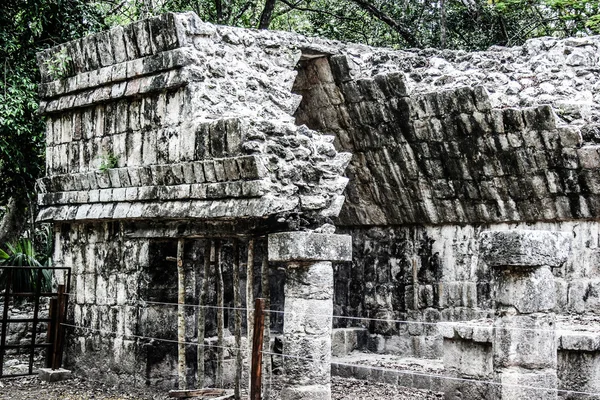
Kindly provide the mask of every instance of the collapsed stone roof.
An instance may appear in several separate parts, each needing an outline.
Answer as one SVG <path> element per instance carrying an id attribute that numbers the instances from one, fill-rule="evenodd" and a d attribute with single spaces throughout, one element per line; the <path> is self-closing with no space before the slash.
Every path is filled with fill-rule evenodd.
<path id="1" fill-rule="evenodd" d="M 600 114 L 600 37 L 559 40 L 548 38 L 530 40 L 523 47 L 497 48 L 475 53 L 431 49 L 399 51 L 304 37 L 293 33 L 242 29 L 202 23 L 194 13 L 167 14 L 62 45 L 39 54 L 42 77 L 40 111 L 48 116 L 47 177 L 39 183 L 47 192 L 40 195 L 40 220 L 76 220 L 158 218 L 170 219 L 259 217 L 295 213 L 318 219 L 338 216 L 342 207 L 346 164 L 350 180 L 339 222 L 351 225 L 366 224 L 451 223 L 554 220 L 598 217 L 600 210 L 600 186 L 598 145 Z M 66 77 L 54 81 L 45 64 L 59 51 L 65 51 L 74 59 Z M 116 167 L 98 171 L 107 154 L 118 158 Z"/>

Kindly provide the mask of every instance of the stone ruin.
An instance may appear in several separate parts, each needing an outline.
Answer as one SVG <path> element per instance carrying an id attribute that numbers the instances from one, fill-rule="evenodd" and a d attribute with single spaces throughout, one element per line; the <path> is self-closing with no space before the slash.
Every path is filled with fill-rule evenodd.
<path id="1" fill-rule="evenodd" d="M 283 354 L 314 354 L 313 362 L 284 358 L 284 399 L 329 398 L 330 359 L 334 360 L 331 373 L 446 392 L 446 398 L 588 398 L 577 392 L 600 393 L 600 326 L 597 321 L 600 302 L 600 37 L 528 40 L 523 46 L 472 53 L 431 49 L 398 51 L 305 37 L 291 33 L 241 29 L 203 23 L 194 13 L 166 14 L 64 44 L 38 54 L 42 78 L 40 112 L 47 117 L 46 176 L 39 181 L 39 220 L 55 224 L 55 264 L 73 268 L 70 317 L 73 324 L 93 329 L 69 331 L 66 357 L 69 367 L 84 375 L 103 374 L 107 380 L 172 387 L 177 383 L 175 347 L 137 337 L 173 338 L 177 330 L 176 311 L 149 302 L 176 302 L 176 267 L 165 260 L 175 255 L 179 238 L 187 241 L 182 255 L 188 276 L 186 303 L 197 304 L 205 280 L 211 281 L 209 298 L 215 298 L 212 278 L 198 271 L 211 240 L 223 241 L 224 259 L 233 259 L 231 240 L 246 248 L 256 239 L 258 256 L 272 265 L 270 278 L 250 289 L 257 294 L 270 289 L 271 308 L 286 311 L 272 316 L 270 326 L 274 334 L 283 334 Z M 356 356 L 358 351 L 422 360 L 438 366 L 430 375 L 373 371 L 334 362 Z M 70 55 L 66 76 L 52 76 L 45 65 L 60 52 Z M 208 312 L 206 333 L 215 333 L 214 313 Z M 225 278 L 226 303 L 231 304 L 232 283 Z M 188 323 L 187 339 L 195 341 L 199 333 Z M 93 328 L 118 334 L 102 336 Z M 196 368 L 188 363 L 189 376 Z"/>

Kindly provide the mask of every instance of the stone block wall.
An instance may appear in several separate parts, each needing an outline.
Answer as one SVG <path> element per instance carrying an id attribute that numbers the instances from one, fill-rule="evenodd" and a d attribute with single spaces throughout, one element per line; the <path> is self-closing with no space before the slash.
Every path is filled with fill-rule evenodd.
<path id="1" fill-rule="evenodd" d="M 600 297 L 600 282 L 598 278 L 600 247 L 599 224 L 594 221 L 567 221 L 558 223 L 549 222 L 454 226 L 425 226 L 344 228 L 342 232 L 353 235 L 354 254 L 351 266 L 341 265 L 337 267 L 335 277 L 334 314 L 340 315 L 416 322 L 407 324 L 381 321 L 360 321 L 341 318 L 333 320 L 337 327 L 365 326 L 375 335 L 370 340 L 369 349 L 377 352 L 438 359 L 442 354 L 442 337 L 434 323 L 442 321 L 465 321 L 489 317 L 493 311 L 493 277 L 489 266 L 479 258 L 478 242 L 480 232 L 487 230 L 529 229 L 540 230 L 557 230 L 574 233 L 572 254 L 564 265 L 552 270 L 555 277 L 556 301 L 555 311 L 559 314 L 597 314 Z"/>
<path id="2" fill-rule="evenodd" d="M 164 258 L 173 245 L 160 242 L 177 237 L 233 236 L 287 230 L 314 229 L 333 221 L 354 238 L 353 264 L 335 266 L 334 315 L 374 318 L 379 321 L 334 319 L 336 328 L 367 327 L 371 333 L 364 341 L 371 351 L 430 358 L 441 358 L 442 337 L 435 323 L 486 318 L 493 308 L 492 277 L 489 267 L 478 258 L 477 239 L 482 230 L 533 229 L 558 230 L 575 233 L 574 253 L 564 266 L 551 270 L 556 279 L 557 313 L 596 314 L 600 303 L 599 252 L 600 180 L 598 70 L 599 38 L 533 40 L 518 48 L 473 53 L 429 50 L 396 51 L 311 38 L 280 32 L 247 30 L 202 23 L 193 13 L 159 16 L 56 47 L 40 54 L 40 112 L 47 116 L 47 173 L 39 182 L 40 220 L 56 223 L 55 263 L 74 268 L 72 321 L 88 327 L 107 326 L 118 332 L 166 335 L 158 320 L 174 321 L 175 313 L 159 314 L 151 305 L 140 315 L 131 304 L 149 298 L 173 300 L 174 276 L 158 280 L 156 258 Z M 140 381 L 169 385 L 174 382 L 175 347 L 149 352 L 150 347 L 87 334 L 72 338 L 68 362 L 89 364 L 81 370 L 99 371 L 109 365 L 115 376 L 130 374 Z M 52 76 L 45 65 L 62 51 L 71 57 L 65 76 Z M 193 302 L 198 292 L 196 280 L 187 288 Z M 272 291 L 274 302 L 283 302 L 281 289 Z"/>
<path id="3" fill-rule="evenodd" d="M 68 323 L 87 329 L 66 328 L 68 341 L 66 348 L 65 363 L 80 375 L 93 378 L 101 375 L 110 383 L 130 382 L 135 385 L 149 385 L 167 388 L 177 387 L 177 345 L 173 342 L 177 336 L 177 278 L 175 262 L 167 261 L 167 257 L 175 257 L 177 250 L 177 240 L 149 235 L 150 230 L 143 229 L 147 237 L 140 237 L 136 224 L 118 223 L 100 223 L 90 224 L 75 223 L 57 225 L 54 264 L 72 268 L 71 296 L 69 300 Z M 186 304 L 193 305 L 198 304 L 202 292 L 205 240 L 195 239 L 186 241 L 184 256 L 184 265 L 186 276 Z M 205 368 L 208 385 L 215 379 L 216 366 L 216 338 L 216 309 L 209 307 L 206 311 Z M 225 306 L 233 308 L 232 246 L 230 241 L 223 241 L 223 259 L 225 290 Z M 272 309 L 283 309 L 283 280 L 280 271 L 273 270 L 270 288 Z M 197 342 L 197 307 L 186 307 L 186 342 L 193 343 Z M 236 348 L 233 334 L 234 312 L 225 310 L 225 347 Z M 260 295 L 262 243 L 256 243 L 255 281 L 255 297 Z M 228 386 L 232 384 L 236 352 L 232 350 L 225 350 L 225 370 L 232 372 L 223 379 Z M 188 362 L 188 381 L 193 382 L 196 371 L 196 346 L 188 346 L 186 350 Z M 206 304 L 214 306 L 217 301 L 216 276 L 210 274 Z M 282 315 L 273 313 L 270 324 L 275 332 L 282 330 Z M 246 275 L 243 267 L 240 282 L 242 299 L 246 298 Z M 246 251 L 243 241 L 240 251 Z M 244 336 L 242 349 L 247 346 Z"/>
<path id="4" fill-rule="evenodd" d="M 135 335 L 139 332 L 140 310 L 136 303 L 140 298 L 140 293 L 145 283 L 144 277 L 148 264 L 148 239 L 129 240 L 125 237 L 122 225 L 118 223 L 100 223 L 91 225 L 77 224 L 56 225 L 55 233 L 54 264 L 72 269 L 71 294 L 69 301 L 68 323 L 89 328 L 91 330 L 76 330 L 68 328 L 65 362 L 67 366 L 74 368 L 91 377 L 101 375 L 114 382 L 118 381 L 120 374 L 129 377 L 141 385 L 145 382 L 145 366 L 142 361 L 145 355 L 142 349 L 133 338 L 123 339 L 124 335 Z"/>
<path id="5" fill-rule="evenodd" d="M 474 381 L 459 381 L 445 380 L 444 385 L 445 398 L 450 399 L 458 398 L 469 399 L 491 398 L 494 394 L 494 386 L 486 382 L 494 381 L 493 352 L 494 329 L 491 320 L 467 321 L 464 326 L 456 325 L 443 325 L 441 333 L 444 337 L 444 371 L 450 376 Z M 587 399 L 597 397 L 585 393 L 597 393 L 600 361 L 599 344 L 600 337 L 594 325 L 597 324 L 597 317 L 583 318 L 564 316 L 557 319 L 556 358 L 555 363 L 558 377 L 557 388 L 558 399 Z"/>
<path id="6" fill-rule="evenodd" d="M 304 96 L 296 115 L 298 122 L 321 131 L 335 134 L 339 148 L 352 152 L 353 158 L 348 169 L 350 184 L 347 192 L 348 200 L 340 217 L 341 224 L 356 225 L 490 223 L 510 221 L 566 220 L 598 217 L 600 210 L 600 187 L 597 180 L 600 159 L 597 143 L 583 142 L 580 125 L 566 122 L 556 117 L 554 108 L 548 105 L 534 105 L 527 107 L 517 104 L 510 108 L 498 108 L 488 91 L 494 88 L 483 79 L 479 82 L 470 82 L 469 86 L 454 85 L 435 87 L 422 82 L 412 84 L 406 72 L 381 68 L 372 60 L 359 66 L 366 70 L 352 71 L 355 56 L 337 55 L 327 59 L 303 62 L 294 90 Z M 592 114 L 587 122 L 592 123 L 598 114 Z"/>
<path id="7" fill-rule="evenodd" d="M 294 67 L 304 52 L 297 46 L 284 46 L 274 33 L 247 31 L 202 23 L 194 13 L 167 14 L 93 35 L 40 53 L 39 60 L 42 75 L 40 113 L 47 116 L 47 176 L 39 181 L 40 220 L 71 221 L 157 218 L 172 219 L 260 218 L 271 214 L 301 212 L 318 220 L 338 215 L 344 200 L 343 191 L 348 180 L 342 174 L 350 158 L 350 154 L 338 153 L 332 144 L 334 138 L 294 125 L 292 116 L 300 97 L 290 91 L 296 74 Z M 46 69 L 46 62 L 63 51 L 71 58 L 65 76 L 56 77 Z"/>

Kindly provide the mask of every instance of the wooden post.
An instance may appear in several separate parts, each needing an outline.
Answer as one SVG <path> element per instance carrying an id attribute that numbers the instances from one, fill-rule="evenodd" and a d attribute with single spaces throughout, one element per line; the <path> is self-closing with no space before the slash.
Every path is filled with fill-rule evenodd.
<path id="1" fill-rule="evenodd" d="M 215 246 L 214 241 L 211 240 L 206 242 L 204 253 L 204 263 L 203 270 L 204 273 L 201 292 L 199 302 L 199 306 L 197 316 L 197 327 L 198 331 L 197 346 L 197 388 L 204 388 L 205 366 L 204 362 L 205 358 L 205 350 L 204 345 L 205 333 L 206 311 L 205 306 L 208 302 L 209 279 L 210 265 L 214 262 L 215 256 Z"/>
<path id="2" fill-rule="evenodd" d="M 32 324 L 32 332 L 30 353 L 28 365 L 28 372 L 30 375 L 33 374 L 33 369 L 35 350 L 36 340 L 37 334 L 40 297 L 42 281 L 42 270 L 38 268 L 39 269 L 35 269 L 36 273 L 36 282 L 34 302 L 34 312 Z"/>
<path id="3" fill-rule="evenodd" d="M 255 299 L 254 316 L 254 324 L 252 346 L 251 374 L 250 381 L 250 400 L 261 400 L 262 382 L 262 362 L 264 322 L 265 299 L 260 298 Z"/>
<path id="4" fill-rule="evenodd" d="M 186 359 L 185 336 L 186 331 L 185 316 L 185 273 L 183 260 L 184 256 L 184 239 L 179 239 L 177 249 L 177 263 L 178 285 L 178 356 L 178 385 L 179 389 L 187 389 Z"/>
<path id="5" fill-rule="evenodd" d="M 4 356 L 6 343 L 7 329 L 8 323 L 5 321 L 8 319 L 10 299 L 10 293 L 12 284 L 13 270 L 9 268 L 4 270 L 7 275 L 6 282 L 4 297 L 4 304 L 0 337 L 0 377 L 2 376 L 3 372 Z"/>
<path id="6" fill-rule="evenodd" d="M 246 267 L 246 306 L 247 312 L 246 312 L 247 334 L 248 358 L 252 353 L 253 324 L 253 314 L 252 309 L 254 302 L 254 243 L 255 243 L 254 239 L 250 239 L 248 242 L 247 260 Z"/>
<path id="7" fill-rule="evenodd" d="M 261 266 L 261 278 L 262 294 L 261 294 L 265 301 L 265 308 L 270 310 L 270 274 L 267 245 L 266 241 L 263 250 L 263 256 Z M 263 347 L 270 351 L 270 314 L 265 312 L 264 319 L 265 328 L 264 333 L 264 342 Z M 271 376 L 271 364 L 272 360 L 270 355 L 263 359 L 263 368 L 266 372 L 265 379 L 270 378 Z"/>
<path id="8" fill-rule="evenodd" d="M 56 298 L 51 298 L 49 306 L 49 317 L 50 321 L 47 328 L 47 335 L 46 342 L 52 345 L 46 349 L 46 368 L 53 368 L 54 353 L 55 333 L 55 326 L 58 322 L 57 316 L 58 312 L 58 303 Z"/>
<path id="9" fill-rule="evenodd" d="M 54 339 L 53 354 L 52 369 L 55 370 L 60 368 L 62 363 L 62 355 L 64 336 L 64 330 L 62 325 L 65 320 L 67 301 L 67 296 L 65 293 L 65 284 L 59 284 L 58 288 L 56 322 L 54 328 Z"/>
<path id="10" fill-rule="evenodd" d="M 222 243 L 219 241 L 217 245 L 216 253 L 217 257 L 217 263 L 216 267 L 217 273 L 217 336 L 218 334 L 217 343 L 217 359 L 216 382 L 217 387 L 223 387 L 223 374 L 224 352 L 224 289 L 222 258 Z"/>
<path id="11" fill-rule="evenodd" d="M 234 396 L 236 400 L 240 400 L 241 393 L 241 384 L 243 361 L 241 347 L 242 321 L 242 310 L 241 312 L 242 305 L 240 289 L 240 272 L 239 243 L 238 239 L 234 239 L 233 246 L 233 286 L 235 314 L 235 332 L 236 354 L 235 372 L 234 391 Z"/>

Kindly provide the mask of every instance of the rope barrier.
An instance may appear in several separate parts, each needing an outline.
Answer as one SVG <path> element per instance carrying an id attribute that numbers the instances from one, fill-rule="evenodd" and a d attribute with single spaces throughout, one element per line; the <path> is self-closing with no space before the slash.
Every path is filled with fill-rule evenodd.
<path id="1" fill-rule="evenodd" d="M 544 332 L 551 333 L 556 331 L 551 329 L 515 327 L 503 326 L 496 326 L 491 323 L 489 325 L 464 323 L 461 321 L 442 321 L 436 322 L 416 321 L 402 320 L 390 318 L 375 318 L 337 315 L 331 315 L 315 313 L 304 313 L 302 314 L 311 317 L 317 317 L 358 321 L 388 322 L 406 325 L 414 325 L 437 326 L 446 324 L 456 328 L 472 328 L 495 329 L 500 329 L 510 331 Z M 128 306 L 135 306 L 144 307 L 150 304 L 170 306 L 176 307 L 181 305 L 185 307 L 209 309 L 220 309 L 233 311 L 238 310 L 245 312 L 254 311 L 245 307 L 231 307 L 227 306 L 223 307 L 208 305 L 182 304 L 177 303 L 139 300 L 135 300 L 133 305 L 130 303 L 121 305 Z M 268 309 L 263 312 L 274 314 L 286 314 L 286 312 L 281 310 L 276 310 Z M 67 293 L 68 295 L 73 296 L 73 293 Z M 115 297 L 110 298 L 115 300 Z M 109 298 L 104 298 L 103 301 Z"/>
<path id="2" fill-rule="evenodd" d="M 132 334 L 128 335 L 118 333 L 113 331 L 87 327 L 84 326 L 65 323 L 61 323 L 61 325 L 72 328 L 86 330 L 99 333 L 113 335 L 122 338 L 126 339 L 128 338 L 143 339 L 159 341 L 177 344 L 191 345 L 199 347 L 207 347 L 227 349 L 239 351 L 242 351 L 242 349 L 228 346 L 222 346 L 206 344 L 199 344 L 195 342 L 188 342 L 169 339 L 160 338 L 137 335 Z"/>

